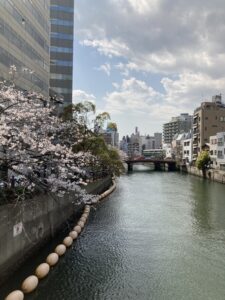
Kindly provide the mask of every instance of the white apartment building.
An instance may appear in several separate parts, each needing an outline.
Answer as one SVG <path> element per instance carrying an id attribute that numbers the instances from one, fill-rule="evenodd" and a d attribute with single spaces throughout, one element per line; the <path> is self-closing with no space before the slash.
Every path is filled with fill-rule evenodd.
<path id="1" fill-rule="evenodd" d="M 225 132 L 220 132 L 213 136 L 210 136 L 210 156 L 212 163 L 212 167 L 216 169 L 225 170 Z"/>
<path id="2" fill-rule="evenodd" d="M 188 163 L 192 161 L 192 159 L 190 155 L 192 155 L 192 135 L 191 131 L 189 132 L 177 134 L 175 135 L 171 145 L 172 145 L 172 157 L 174 157 L 177 161 L 187 163 L 188 161 Z"/>
<path id="3" fill-rule="evenodd" d="M 165 154 L 165 158 L 172 158 L 172 149 L 171 144 L 163 144 L 162 149 L 164 150 Z"/>
<path id="4" fill-rule="evenodd" d="M 192 138 L 190 138 L 182 140 L 182 157 L 183 163 L 184 163 L 188 164 L 192 162 Z"/>

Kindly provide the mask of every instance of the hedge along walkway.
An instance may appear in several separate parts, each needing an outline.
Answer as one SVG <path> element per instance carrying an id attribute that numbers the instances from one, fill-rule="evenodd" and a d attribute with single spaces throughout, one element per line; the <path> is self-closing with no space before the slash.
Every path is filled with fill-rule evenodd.
<path id="1" fill-rule="evenodd" d="M 83 212 L 79 220 L 67 237 L 63 239 L 62 243 L 57 246 L 54 251 L 47 256 L 46 261 L 38 266 L 35 271 L 35 275 L 31 275 L 24 280 L 21 286 L 21 290 L 16 290 L 11 292 L 4 300 L 23 300 L 26 294 L 33 292 L 38 286 L 40 280 L 45 278 L 50 272 L 50 268 L 55 266 L 58 262 L 61 256 L 63 256 L 66 252 L 66 251 L 78 237 L 82 230 L 84 228 L 90 213 L 91 206 L 97 203 L 102 200 L 109 195 L 114 191 L 116 187 L 115 178 L 112 178 L 113 185 L 106 191 L 97 197 L 89 204 L 85 205 Z"/>

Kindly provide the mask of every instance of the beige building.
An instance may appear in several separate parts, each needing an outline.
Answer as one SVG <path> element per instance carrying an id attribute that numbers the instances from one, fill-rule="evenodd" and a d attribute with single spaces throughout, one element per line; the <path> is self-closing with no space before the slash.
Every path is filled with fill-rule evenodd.
<path id="1" fill-rule="evenodd" d="M 1 0 L 0 15 L 0 78 L 7 80 L 13 80 L 17 87 L 28 90 L 35 90 L 42 93 L 47 97 L 49 93 L 49 65 L 50 61 L 49 57 L 50 41 L 50 19 L 49 0 L 32 1 L 12 0 Z M 9 74 L 10 66 L 16 66 L 16 73 Z"/>
<path id="2" fill-rule="evenodd" d="M 222 132 L 225 131 L 225 104 L 222 103 L 222 99 L 221 95 L 217 95 L 212 97 L 212 102 L 202 102 L 200 106 L 194 111 L 193 126 L 193 161 L 197 158 L 198 153 L 204 148 L 204 146 L 209 144 L 209 138 L 214 135 L 218 132 Z"/>
<path id="3" fill-rule="evenodd" d="M 172 141 L 174 137 L 174 135 L 185 132 L 189 132 L 191 130 L 192 126 L 192 120 L 193 120 L 192 116 L 186 113 L 184 113 L 177 117 L 173 117 L 170 122 L 163 124 L 163 143 L 166 144 L 170 144 Z"/>

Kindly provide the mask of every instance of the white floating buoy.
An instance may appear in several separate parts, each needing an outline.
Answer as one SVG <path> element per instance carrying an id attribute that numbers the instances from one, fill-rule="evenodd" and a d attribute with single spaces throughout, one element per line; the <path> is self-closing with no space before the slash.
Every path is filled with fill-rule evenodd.
<path id="1" fill-rule="evenodd" d="M 50 268 L 49 264 L 45 263 L 40 264 L 36 269 L 35 272 L 35 275 L 39 278 L 37 279 L 41 279 L 47 276 L 50 270 Z"/>
<path id="2" fill-rule="evenodd" d="M 68 236 L 69 237 L 64 238 L 63 243 L 66 247 L 70 247 L 72 245 L 73 241 L 72 237 Z"/>
<path id="3" fill-rule="evenodd" d="M 50 253 L 46 259 L 46 263 L 47 263 L 51 266 L 52 266 L 56 265 L 59 259 L 59 257 L 57 253 L 51 253 L 51 255 Z"/>
<path id="4" fill-rule="evenodd" d="M 24 296 L 23 292 L 19 290 L 16 290 L 12 292 L 4 299 L 7 300 L 23 300 L 24 298 Z"/>
<path id="5" fill-rule="evenodd" d="M 77 224 L 74 228 L 74 232 L 75 231 L 79 234 L 81 232 L 82 228 L 78 225 Z"/>
<path id="6" fill-rule="evenodd" d="M 71 231 L 69 234 L 69 235 L 73 240 L 77 238 L 78 237 L 78 233 L 75 231 Z"/>
<path id="7" fill-rule="evenodd" d="M 84 222 L 80 221 L 76 224 L 82 228 L 84 228 L 85 224 Z"/>
<path id="8" fill-rule="evenodd" d="M 66 251 L 66 246 L 63 244 L 59 244 L 55 249 L 55 253 L 56 253 L 60 256 L 64 255 Z"/>
<path id="9" fill-rule="evenodd" d="M 86 217 L 81 217 L 80 220 L 81 221 L 85 223 L 87 219 Z"/>
<path id="10" fill-rule="evenodd" d="M 23 281 L 23 282 L 21 287 L 23 292 L 26 293 L 30 293 L 36 289 L 38 285 L 38 280 L 37 276 L 32 275 L 28 277 Z"/>
<path id="11" fill-rule="evenodd" d="M 81 217 L 83 217 L 88 218 L 89 214 L 90 213 L 83 213 Z"/>

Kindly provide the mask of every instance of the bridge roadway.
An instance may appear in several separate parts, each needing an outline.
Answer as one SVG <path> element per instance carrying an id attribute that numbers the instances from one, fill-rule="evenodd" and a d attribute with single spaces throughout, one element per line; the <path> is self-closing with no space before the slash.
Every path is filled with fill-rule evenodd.
<path id="1" fill-rule="evenodd" d="M 176 161 L 171 159 L 172 160 L 156 159 L 144 159 L 140 158 L 142 159 L 128 159 L 124 162 L 128 165 L 128 171 L 132 171 L 133 170 L 133 166 L 134 164 L 147 163 L 153 163 L 155 167 L 155 170 L 162 170 L 175 171 L 176 169 Z M 167 165 L 167 169 L 166 167 Z"/>

